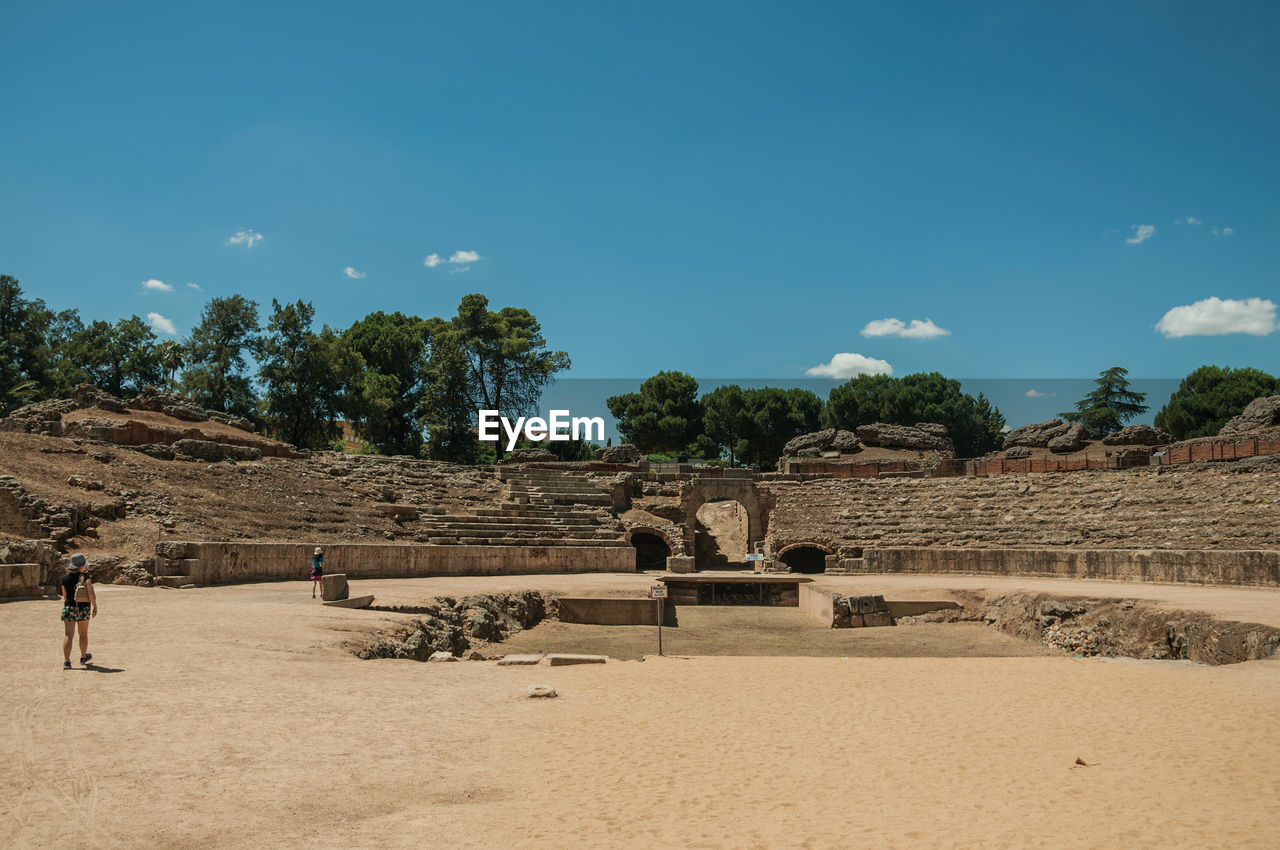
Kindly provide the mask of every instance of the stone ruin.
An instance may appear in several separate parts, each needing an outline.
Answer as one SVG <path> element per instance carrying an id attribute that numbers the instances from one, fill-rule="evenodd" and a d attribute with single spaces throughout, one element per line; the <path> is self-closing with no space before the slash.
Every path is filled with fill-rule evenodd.
<path id="1" fill-rule="evenodd" d="M 185 585 L 290 577 L 312 545 L 323 544 L 350 563 L 333 565 L 350 576 L 576 571 L 661 568 L 682 572 L 719 568 L 808 573 L 912 570 L 966 553 L 989 553 L 964 562 L 976 570 L 1280 585 L 1273 506 L 1280 503 L 1280 480 L 1261 473 L 1280 448 L 1275 398 L 1257 400 L 1224 431 L 1246 459 L 1220 452 L 1226 438 L 1166 445 L 1167 435 L 1145 425 L 1124 429 L 1108 445 L 1185 454 L 1187 461 L 1150 468 L 976 477 L 955 470 L 951 440 L 942 426 L 869 424 L 852 432 L 829 429 L 788 442 L 789 461 L 776 473 L 678 463 L 654 469 L 629 446 L 610 447 L 593 462 L 520 461 L 498 467 L 468 468 L 413 459 L 319 453 L 309 458 L 237 451 L 257 447 L 218 442 L 216 463 L 192 437 L 161 443 L 109 442 L 131 409 L 180 410 L 174 398 L 152 391 L 140 402 L 123 402 L 87 389 L 71 400 L 29 406 L 0 422 L 0 430 L 43 435 L 40 452 L 95 454 L 126 478 L 147 467 L 111 461 L 116 449 L 210 464 L 183 468 L 207 477 L 200 486 L 272 488 L 272 476 L 297 475 L 299 487 L 283 497 L 299 506 L 249 539 L 219 540 L 216 526 L 202 536 L 172 539 L 180 512 L 148 493 L 147 479 L 108 488 L 82 474 L 60 481 L 0 479 L 0 530 L 13 541 L 0 563 L 36 563 L 46 584 L 61 552 L 81 547 L 115 520 L 153 515 L 168 534 L 142 572 L 140 564 L 95 554 L 93 565 L 132 581 Z M 1011 449 L 1046 450 L 1075 443 L 1076 426 L 1055 420 L 1010 432 Z M 115 418 L 108 427 L 63 419 L 89 403 Z M 866 472 L 859 477 L 796 467 L 836 460 Z M 728 506 L 733 542 L 706 517 L 709 510 Z M 47 495 L 64 484 L 86 493 L 83 500 Z M 1112 554 L 1150 551 L 1171 553 L 1167 559 Z"/>

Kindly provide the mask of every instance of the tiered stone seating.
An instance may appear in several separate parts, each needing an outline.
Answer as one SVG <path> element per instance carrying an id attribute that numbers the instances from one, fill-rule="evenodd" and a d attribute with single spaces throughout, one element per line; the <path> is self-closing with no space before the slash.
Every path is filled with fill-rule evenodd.
<path id="1" fill-rule="evenodd" d="M 478 508 L 471 512 L 424 517 L 428 542 L 443 545 L 574 546 L 581 547 L 627 546 L 622 527 L 608 510 L 612 503 L 611 496 L 584 476 L 550 470 L 501 470 L 499 476 L 507 485 L 507 500 L 494 507 Z"/>
<path id="2" fill-rule="evenodd" d="M 541 505 L 594 505 L 609 509 L 612 505 L 612 498 L 608 492 L 599 488 L 588 477 L 547 469 L 528 469 L 524 470 L 499 471 L 499 478 L 507 482 L 509 496 L 512 501 L 522 504 Z"/>

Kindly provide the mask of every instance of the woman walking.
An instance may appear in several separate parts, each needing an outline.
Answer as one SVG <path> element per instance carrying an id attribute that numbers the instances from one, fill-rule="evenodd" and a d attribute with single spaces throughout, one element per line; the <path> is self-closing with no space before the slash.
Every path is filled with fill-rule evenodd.
<path id="1" fill-rule="evenodd" d="M 65 575 L 60 581 L 60 592 L 63 603 L 61 618 L 65 632 L 63 644 L 64 670 L 71 669 L 71 651 L 75 634 L 79 634 L 80 663 L 87 666 L 92 657 L 88 650 L 88 621 L 98 613 L 95 592 L 89 575 L 81 570 L 88 564 L 85 555 L 77 553 L 71 559 Z"/>
<path id="2" fill-rule="evenodd" d="M 315 547 L 311 563 L 311 573 L 310 577 L 312 584 L 312 597 L 316 598 L 316 590 L 323 577 L 323 562 L 324 564 L 323 549 L 320 547 Z"/>

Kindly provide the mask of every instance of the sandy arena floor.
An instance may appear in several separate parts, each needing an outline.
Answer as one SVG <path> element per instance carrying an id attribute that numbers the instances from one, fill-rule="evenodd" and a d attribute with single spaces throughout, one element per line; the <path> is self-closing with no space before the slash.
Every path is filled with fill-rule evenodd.
<path id="1" fill-rule="evenodd" d="M 97 671 L 61 671 L 59 610 L 52 600 L 0 603 L 0 714 L 0 831 L 6 846 L 457 847 L 917 847 L 1280 846 L 1280 659 L 1214 668 L 1190 664 L 1039 657 L 965 658 L 657 658 L 572 668 L 503 668 L 480 662 L 441 665 L 357 660 L 343 648 L 396 615 L 322 608 L 302 582 L 175 591 L 103 586 L 100 617 L 90 626 Z M 361 582 L 352 587 L 384 600 L 538 587 L 585 593 L 618 592 L 651 584 L 647 576 L 582 576 Z M 1058 592 L 1136 596 L 1270 623 L 1280 614 L 1280 592 L 1053 582 Z M 533 684 L 555 685 L 555 701 L 523 698 Z M 929 576 L 914 587 L 919 593 L 964 582 Z M 907 598 L 912 582 L 902 582 L 889 598 Z"/>

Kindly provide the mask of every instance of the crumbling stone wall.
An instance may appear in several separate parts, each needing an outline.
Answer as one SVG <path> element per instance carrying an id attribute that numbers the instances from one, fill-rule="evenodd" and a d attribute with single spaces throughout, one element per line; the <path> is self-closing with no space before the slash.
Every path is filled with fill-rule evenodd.
<path id="1" fill-rule="evenodd" d="M 1280 550 L 1280 477 L 1264 472 L 1245 474 L 1225 465 L 1116 471 L 1094 471 L 1036 476 L 988 478 L 777 481 L 760 484 L 777 501 L 768 518 L 767 550 L 773 553 L 795 543 L 820 543 L 849 558 L 870 547 L 1018 548 L 1025 547 Z"/>

